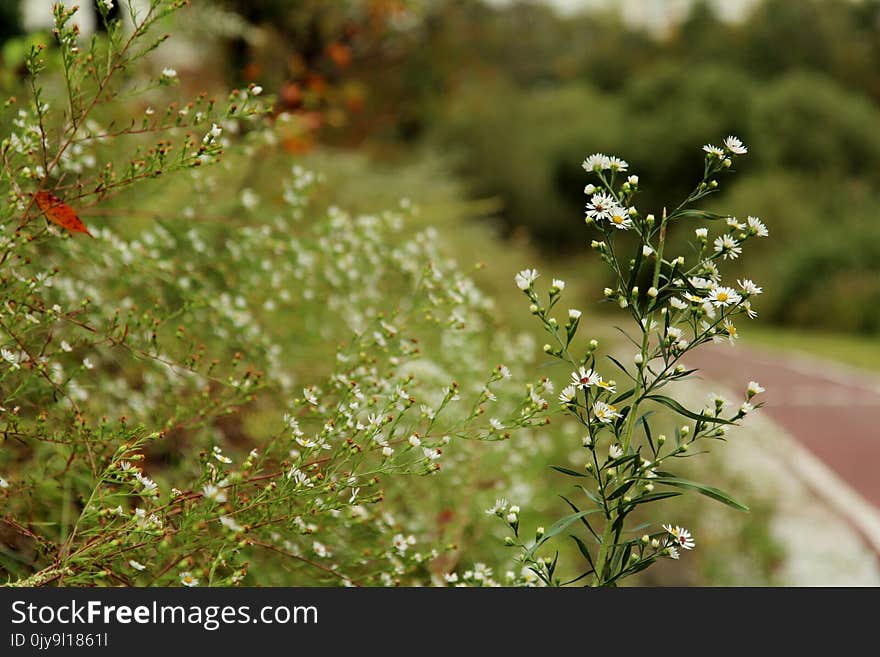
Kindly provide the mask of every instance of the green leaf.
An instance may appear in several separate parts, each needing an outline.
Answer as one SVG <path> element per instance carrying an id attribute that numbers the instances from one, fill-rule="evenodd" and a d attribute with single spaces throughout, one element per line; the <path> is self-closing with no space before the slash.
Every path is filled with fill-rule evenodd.
<path id="1" fill-rule="evenodd" d="M 599 535 L 595 532 L 586 518 L 585 517 L 580 519 L 581 521 L 595 538 L 599 542 Z M 560 495 L 561 499 L 565 501 L 574 512 L 579 512 L 580 510 L 574 503 L 564 496 Z"/>
<path id="2" fill-rule="evenodd" d="M 573 523 L 578 520 L 584 518 L 588 515 L 599 512 L 598 508 L 591 510 L 587 510 L 567 515 L 560 519 L 549 528 L 544 535 L 527 553 L 531 559 L 537 549 L 551 538 L 561 533 Z"/>
<path id="3" fill-rule="evenodd" d="M 709 220 L 716 220 L 725 218 L 729 215 L 722 215 L 704 210 L 694 209 L 685 209 L 677 212 L 668 218 L 687 217 L 696 217 Z"/>
<path id="4" fill-rule="evenodd" d="M 673 486 L 678 488 L 694 490 L 705 496 L 720 502 L 733 508 L 742 511 L 749 511 L 748 507 L 719 489 L 696 482 L 681 479 L 673 477 L 658 477 L 651 480 L 657 483 Z"/>
<path id="5" fill-rule="evenodd" d="M 616 405 L 632 396 L 635 391 L 635 387 L 628 390 L 619 394 L 615 397 L 610 400 L 611 405 Z"/>
<path id="6" fill-rule="evenodd" d="M 632 501 L 633 506 L 682 495 L 682 493 L 673 491 L 666 491 L 662 492 L 650 493 L 637 498 Z"/>
<path id="7" fill-rule="evenodd" d="M 550 468 L 559 472 L 570 476 L 579 477 L 587 477 L 587 475 L 583 473 L 579 472 L 560 466 L 550 466 Z"/>
<path id="8" fill-rule="evenodd" d="M 609 501 L 617 498 L 623 495 L 636 483 L 636 479 L 630 479 L 621 484 L 611 492 L 606 499 Z"/>
<path id="9" fill-rule="evenodd" d="M 620 363 L 617 359 L 609 355 L 606 357 L 613 362 L 626 376 L 632 379 L 633 377 L 627 370 L 625 366 Z"/>
<path id="10" fill-rule="evenodd" d="M 590 565 L 591 569 L 595 570 L 595 566 L 591 555 L 588 548 L 582 539 L 572 534 L 570 536 L 576 543 L 579 550 L 584 557 Z"/>
<path id="11" fill-rule="evenodd" d="M 622 571 L 604 583 L 605 585 L 609 585 L 624 577 L 637 573 L 646 568 L 656 561 L 657 557 L 649 557 Z"/>
<path id="12" fill-rule="evenodd" d="M 595 572 L 594 570 L 589 570 L 576 577 L 572 579 L 562 583 L 562 586 L 566 586 L 574 583 L 586 577 Z"/>
<path id="13" fill-rule="evenodd" d="M 688 418 L 704 422 L 709 421 L 713 423 L 732 425 L 736 423 L 721 418 L 717 418 L 692 412 L 684 407 L 674 399 L 661 395 L 646 395 L 642 398 L 656 401 L 666 406 L 677 413 Z"/>
<path id="14" fill-rule="evenodd" d="M 577 485 L 576 487 L 582 490 L 587 497 L 591 500 L 598 505 L 601 505 L 602 503 L 599 497 L 594 493 L 583 486 Z"/>

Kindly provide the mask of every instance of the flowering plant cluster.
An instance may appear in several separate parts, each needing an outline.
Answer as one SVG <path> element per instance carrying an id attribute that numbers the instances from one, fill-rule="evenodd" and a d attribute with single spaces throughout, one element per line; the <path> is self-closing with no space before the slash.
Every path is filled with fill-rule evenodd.
<path id="1" fill-rule="evenodd" d="M 165 65 L 144 80 L 133 72 L 166 37 L 154 32 L 182 3 L 152 0 L 147 8 L 129 7 L 130 25 L 109 21 L 107 35 L 84 46 L 71 19 L 75 9 L 55 6 L 55 49 L 37 46 L 29 53 L 27 94 L 6 101 L 1 118 L 14 128 L 2 142 L 0 241 L 3 299 L 0 317 L 0 501 L 4 541 L 16 547 L 0 560 L 0 569 L 11 584 L 224 586 L 239 583 L 377 585 L 441 582 L 456 566 L 457 544 L 440 540 L 427 500 L 446 497 L 473 476 L 473 443 L 508 440 L 512 432 L 545 424 L 551 383 L 517 384 L 502 361 L 518 370 L 529 348 L 495 328 L 491 300 L 439 249 L 436 230 L 407 231 L 418 210 L 406 200 L 392 212 L 355 214 L 319 204 L 322 176 L 289 164 L 272 196 L 230 182 L 278 139 L 255 85 L 233 91 L 222 105 L 203 94 L 185 105 L 167 99 L 178 73 Z M 34 202 L 43 191 L 58 196 L 66 211 L 82 213 L 92 237 L 59 229 L 57 217 Z M 116 115 L 120 92 L 143 101 L 143 118 L 127 122 Z M 437 475 L 442 469 L 451 486 L 418 486 L 416 475 Z M 462 579 L 484 578 L 488 569 L 480 564 Z M 186 198 L 186 205 L 169 206 L 165 198 Z"/>
<path id="2" fill-rule="evenodd" d="M 582 165 L 595 180 L 586 186 L 586 223 L 601 234 L 591 244 L 612 272 L 615 286 L 606 288 L 603 296 L 628 315 L 636 332 L 623 331 L 634 350 L 628 357 L 607 355 L 608 366 L 600 366 L 597 340 L 591 340 L 582 350 L 576 347 L 582 311 L 569 308 L 562 322 L 551 313 L 563 297 L 564 281 L 553 280 L 545 297 L 537 288 L 538 271 L 523 269 L 514 280 L 530 301 L 530 310 L 551 337 L 543 352 L 571 367 L 570 379 L 557 397 L 563 412 L 581 426 L 585 465 L 580 469 L 554 468 L 577 481 L 577 497 L 562 496 L 572 512 L 546 530 L 541 526 L 530 541 L 521 536 L 518 507 L 500 499 L 489 512 L 502 518 L 513 534 L 506 542 L 521 549 L 521 559 L 544 584 L 557 584 L 557 557 L 539 556 L 542 546 L 577 523 L 586 531 L 580 535 L 570 534 L 584 560 L 583 572 L 571 581 L 586 580 L 597 586 L 612 586 L 663 558 L 677 559 L 697 544 L 688 530 L 668 523 L 642 534 L 643 525 L 632 527 L 630 515 L 643 506 L 693 490 L 740 510 L 747 508 L 719 489 L 680 478 L 670 470 L 675 460 L 693 454 L 694 445 L 724 438 L 728 430 L 758 406 L 752 399 L 764 390 L 757 382 L 750 382 L 742 400 L 734 409 L 721 396 L 711 395 L 706 409 L 690 410 L 665 392 L 668 386 L 695 373 L 682 362 L 689 352 L 708 342 L 737 340 L 736 319 L 756 317 L 751 301 L 763 290 L 751 280 L 741 279 L 733 286 L 723 282 L 719 265 L 740 256 L 744 242 L 769 233 L 759 218 L 749 216 L 746 221 L 695 208 L 695 203 L 719 190 L 718 180 L 747 149 L 737 137 L 728 136 L 721 147 L 706 144 L 702 179 L 689 196 L 670 212 L 664 209 L 660 217 L 640 212 L 633 203 L 639 188 L 639 176 L 629 174 L 627 161 L 602 154 L 590 155 Z M 712 236 L 707 226 L 694 229 L 693 252 L 688 256 L 667 253 L 667 234 L 694 219 L 710 221 L 721 228 Z M 653 412 L 661 406 L 684 421 L 672 430 L 672 439 L 657 430 Z"/>

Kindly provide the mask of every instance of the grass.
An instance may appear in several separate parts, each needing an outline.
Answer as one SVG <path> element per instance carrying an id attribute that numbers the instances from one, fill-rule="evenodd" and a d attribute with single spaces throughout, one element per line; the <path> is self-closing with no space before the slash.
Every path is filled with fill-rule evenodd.
<path id="1" fill-rule="evenodd" d="M 842 333 L 820 332 L 809 330 L 752 325 L 742 338 L 742 344 L 779 349 L 793 353 L 803 353 L 835 361 L 872 372 L 880 372 L 880 341 L 875 337 Z"/>

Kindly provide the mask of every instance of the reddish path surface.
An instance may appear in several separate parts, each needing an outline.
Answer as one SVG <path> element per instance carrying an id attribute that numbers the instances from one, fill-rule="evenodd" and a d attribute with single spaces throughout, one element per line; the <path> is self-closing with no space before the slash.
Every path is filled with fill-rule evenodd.
<path id="1" fill-rule="evenodd" d="M 767 389 L 763 396 L 765 405 L 761 410 L 807 448 L 876 508 L 880 509 L 880 379 L 800 356 L 737 345 L 712 344 L 696 350 L 683 359 L 687 366 L 700 368 L 702 379 L 716 381 L 735 391 L 744 393 L 749 380 L 755 380 Z"/>

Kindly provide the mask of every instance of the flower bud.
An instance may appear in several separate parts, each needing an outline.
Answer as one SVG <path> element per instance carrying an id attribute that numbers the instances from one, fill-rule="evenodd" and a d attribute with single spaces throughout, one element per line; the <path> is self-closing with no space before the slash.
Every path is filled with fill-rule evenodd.
<path id="1" fill-rule="evenodd" d="M 605 297 L 610 297 L 613 295 L 613 291 L 611 288 L 607 287 L 603 289 L 603 293 Z"/>
<path id="2" fill-rule="evenodd" d="M 660 544 L 659 540 L 655 538 L 656 539 L 651 540 L 651 544 L 650 542 L 652 548 L 657 549 L 659 548 Z"/>
<path id="3" fill-rule="evenodd" d="M 508 537 L 505 537 L 504 542 L 506 546 L 512 546 L 516 543 L 514 538 L 510 536 L 506 536 Z"/>
<path id="4" fill-rule="evenodd" d="M 644 359 L 641 353 L 636 353 L 633 358 L 633 362 L 637 365 L 641 365 L 644 361 Z"/>
<path id="5" fill-rule="evenodd" d="M 648 544 L 650 541 L 650 539 L 649 535 L 646 534 L 641 537 L 641 542 L 645 544 Z"/>
<path id="6" fill-rule="evenodd" d="M 618 301 L 618 304 L 621 309 L 624 309 L 628 307 L 628 302 L 625 298 L 621 297 Z"/>
<path id="7" fill-rule="evenodd" d="M 681 428 L 680 432 L 682 437 L 688 436 L 690 432 L 690 429 L 688 425 L 683 425 Z"/>
<path id="8" fill-rule="evenodd" d="M 647 294 L 650 298 L 655 298 L 658 296 L 658 292 L 657 288 L 652 286 L 648 289 Z"/>
<path id="9" fill-rule="evenodd" d="M 597 340 L 593 339 L 591 339 L 589 343 L 590 350 L 594 350 L 598 348 L 599 344 Z"/>
<path id="10" fill-rule="evenodd" d="M 658 445 L 662 445 L 664 444 L 666 440 L 666 436 L 664 434 L 660 434 L 657 438 Z"/>
<path id="11" fill-rule="evenodd" d="M 539 526 L 538 528 L 537 526 L 535 537 L 536 535 L 536 540 L 540 540 L 544 535 L 545 533 L 545 529 L 543 526 Z"/>

